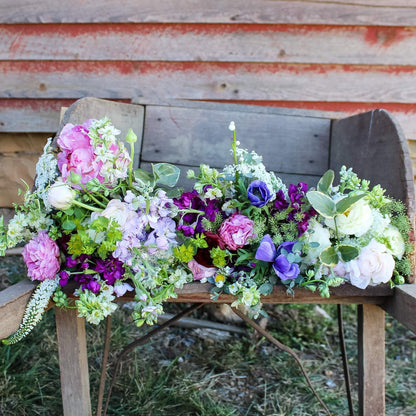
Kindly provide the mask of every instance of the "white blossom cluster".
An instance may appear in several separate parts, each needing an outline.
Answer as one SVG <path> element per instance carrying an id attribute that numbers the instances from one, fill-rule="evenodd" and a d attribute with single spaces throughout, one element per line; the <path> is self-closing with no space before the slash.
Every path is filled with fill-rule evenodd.
<path id="1" fill-rule="evenodd" d="M 31 299 L 28 304 L 21 324 L 19 328 L 15 333 L 5 340 L 3 340 L 3 343 L 8 344 L 12 344 L 16 343 L 25 337 L 36 325 L 41 319 L 48 305 L 50 299 L 57 287 L 59 282 L 59 277 L 54 279 L 47 279 L 41 282 L 37 287 Z"/>

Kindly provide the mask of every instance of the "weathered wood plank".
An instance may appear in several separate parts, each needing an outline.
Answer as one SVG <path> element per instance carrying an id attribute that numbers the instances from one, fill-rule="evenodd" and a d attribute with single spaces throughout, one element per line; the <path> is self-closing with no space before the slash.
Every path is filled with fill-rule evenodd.
<path id="1" fill-rule="evenodd" d="M 136 97 L 184 98 L 199 100 L 266 100 L 380 102 L 412 103 L 416 94 L 416 86 L 414 82 L 416 74 L 416 67 L 400 66 L 384 66 L 316 65 L 276 63 L 263 64 L 255 63 L 156 62 L 89 62 L 59 61 L 55 62 L 3 61 L 0 64 L 0 98 L 78 98 L 88 95 L 118 99 L 126 99 Z"/>
<path id="2" fill-rule="evenodd" d="M 147 162 L 168 162 L 181 165 L 199 166 L 200 163 L 205 163 L 217 168 L 232 163 L 231 144 L 232 136 L 228 128 L 230 121 L 235 121 L 237 128 L 237 136 L 242 148 L 255 151 L 262 156 L 268 170 L 286 173 L 321 175 L 328 167 L 329 134 L 330 120 L 314 118 L 304 118 L 251 113 L 242 111 L 227 111 L 227 106 L 218 104 L 215 110 L 158 106 L 147 106 L 146 112 L 143 147 L 141 160 Z"/>
<path id="3" fill-rule="evenodd" d="M 124 0 L 122 7 L 110 0 L 105 0 L 98 2 L 91 0 L 86 0 L 74 7 L 70 3 L 51 0 L 44 0 L 34 3 L 29 0 L 3 0 L 0 6 L 0 22 L 9 23 L 65 23 L 86 22 L 91 23 L 106 22 L 177 22 L 232 23 L 240 22 L 253 23 L 295 23 L 328 24 L 387 25 L 413 26 L 416 19 L 416 11 L 414 2 L 402 0 L 397 2 L 385 0 L 379 3 L 374 0 L 363 0 L 359 2 L 319 1 L 300 0 L 295 2 L 291 1 L 241 0 L 142 0 L 138 2 L 134 0 Z"/>
<path id="4" fill-rule="evenodd" d="M 0 333 L 0 339 L 3 339 L 14 333 L 19 327 L 23 317 L 26 306 L 36 286 L 35 283 L 28 280 L 24 280 L 5 289 L 0 292 L 0 314 L 1 318 Z"/>
<path id="5" fill-rule="evenodd" d="M 358 356 L 359 364 L 358 368 L 359 374 L 359 404 L 360 416 L 385 416 L 385 313 L 379 306 L 366 304 L 368 305 L 358 305 Z"/>
<path id="6" fill-rule="evenodd" d="M 0 25 L 0 60 L 34 60 L 155 61 L 207 61 L 230 62 L 279 62 L 345 64 L 412 65 L 416 62 L 416 28 L 405 27 L 309 25 L 231 24 L 139 24 L 127 23 L 123 24 L 101 24 L 87 25 L 83 24 L 17 25 Z"/>
<path id="7" fill-rule="evenodd" d="M 275 286 L 272 294 L 262 297 L 263 304 L 288 304 L 292 303 L 307 304 L 374 304 L 382 304 L 388 297 L 392 296 L 393 290 L 387 285 L 368 287 L 365 291 L 348 284 L 339 287 L 330 289 L 331 298 L 322 298 L 319 293 L 314 293 L 307 289 L 296 289 L 294 296 L 288 295 L 284 286 Z M 202 302 L 227 303 L 231 303 L 235 300 L 234 296 L 225 294 L 221 295 L 217 300 L 212 301 L 210 291 L 213 286 L 208 283 L 202 283 L 196 282 L 187 284 L 181 289 L 176 289 L 177 298 L 171 298 L 167 302 L 184 303 L 197 303 Z M 121 302 L 131 301 L 135 296 L 130 292 L 117 300 Z"/>
<path id="8" fill-rule="evenodd" d="M 415 318 L 416 304 L 416 284 L 407 284 L 396 287 L 394 290 L 394 296 L 385 300 L 387 301 L 380 306 L 398 321 L 416 334 L 416 322 Z"/>
<path id="9" fill-rule="evenodd" d="M 56 326 L 58 342 L 58 348 L 60 371 L 62 400 L 63 404 L 63 412 L 64 416 L 70 416 L 74 415 L 87 416 L 91 416 L 91 406 L 89 384 L 89 379 L 85 324 L 84 319 L 77 316 L 77 310 L 73 309 L 63 310 L 55 307 Z"/>

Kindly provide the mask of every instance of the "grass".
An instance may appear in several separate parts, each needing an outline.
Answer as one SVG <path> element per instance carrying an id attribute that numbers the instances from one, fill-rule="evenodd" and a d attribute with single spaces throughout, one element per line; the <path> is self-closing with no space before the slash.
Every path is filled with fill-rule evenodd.
<path id="1" fill-rule="evenodd" d="M 148 344 L 137 349 L 124 360 L 110 402 L 108 415 L 134 416 L 200 416 L 319 416 L 325 413 L 309 389 L 294 360 L 263 339 L 256 338 L 250 330 L 246 336 L 224 333 L 225 337 L 219 337 L 206 330 L 171 327 L 157 336 Z M 23 341 L 15 345 L 0 347 L 0 414 L 5 416 L 36 415 L 53 416 L 62 414 L 58 358 L 53 310 L 51 309 L 33 332 Z M 348 415 L 348 410 L 338 340 L 335 304 L 322 307 L 330 318 L 324 318 L 313 305 L 269 305 L 270 318 L 268 328 L 278 339 L 297 351 L 309 374 L 316 389 L 333 414 L 339 416 Z M 416 336 L 387 315 L 386 320 L 386 404 L 388 416 L 412 416 L 416 414 Z M 105 328 L 104 324 L 97 326 L 87 325 L 91 394 L 94 414 L 97 401 Z M 111 343 L 110 364 L 115 362 L 119 349 L 146 332 L 147 328 L 136 328 L 132 322 L 127 308 L 121 308 L 114 314 Z M 356 306 L 344 306 L 344 315 L 347 349 L 353 385 L 353 396 L 356 414 L 358 410 L 357 390 Z M 197 317 L 208 319 L 205 309 L 197 312 Z M 169 304 L 166 308 L 175 311 L 180 305 Z"/>

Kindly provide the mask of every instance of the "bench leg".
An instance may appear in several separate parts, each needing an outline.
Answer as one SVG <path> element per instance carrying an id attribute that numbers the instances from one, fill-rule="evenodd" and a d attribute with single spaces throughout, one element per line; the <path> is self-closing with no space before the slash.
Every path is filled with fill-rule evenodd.
<path id="1" fill-rule="evenodd" d="M 65 310 L 55 307 L 55 313 L 60 371 L 62 399 L 63 403 L 63 416 L 69 416 L 73 415 L 82 416 L 91 416 L 91 408 L 86 340 L 85 325 L 84 319 L 78 318 L 76 309 Z"/>
<path id="2" fill-rule="evenodd" d="M 359 400 L 360 416 L 385 416 L 385 313 L 381 308 L 375 305 L 365 305 L 358 305 L 358 360 L 359 392 Z"/>

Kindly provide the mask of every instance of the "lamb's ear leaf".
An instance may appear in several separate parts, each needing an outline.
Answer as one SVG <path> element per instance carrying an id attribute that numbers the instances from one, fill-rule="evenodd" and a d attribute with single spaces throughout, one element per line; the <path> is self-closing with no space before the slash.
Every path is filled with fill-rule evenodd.
<path id="1" fill-rule="evenodd" d="M 333 183 L 334 179 L 334 171 L 330 169 L 331 170 L 326 171 L 319 181 L 317 185 L 317 190 L 323 193 L 328 193 L 329 190 Z"/>
<path id="2" fill-rule="evenodd" d="M 333 218 L 336 214 L 336 206 L 334 202 L 331 197 L 322 192 L 318 191 L 308 191 L 306 195 L 309 202 L 315 210 L 323 216 L 327 218 Z"/>

